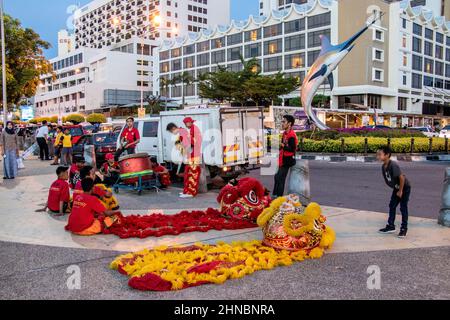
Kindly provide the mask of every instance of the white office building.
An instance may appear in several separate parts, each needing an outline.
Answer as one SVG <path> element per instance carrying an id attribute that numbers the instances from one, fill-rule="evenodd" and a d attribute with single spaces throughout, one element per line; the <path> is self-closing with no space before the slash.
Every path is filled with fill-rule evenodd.
<path id="1" fill-rule="evenodd" d="M 89 113 L 98 112 L 110 115 L 119 108 L 132 105 L 140 105 L 142 91 L 145 98 L 151 94 L 152 58 L 149 51 L 144 51 L 144 56 L 141 55 L 136 44 L 132 42 L 128 43 L 124 42 L 121 47 L 114 50 L 103 50 L 87 48 L 78 49 L 65 55 L 50 60 L 53 66 L 54 75 L 50 74 L 41 78 L 41 84 L 35 97 L 35 116 L 64 116 L 71 113 Z"/>
<path id="2" fill-rule="evenodd" d="M 330 96 L 329 100 L 317 105 L 318 115 L 331 127 L 348 127 L 374 124 L 375 118 L 380 125 L 399 126 L 445 125 L 450 118 L 450 22 L 426 7 L 414 5 L 414 1 L 388 2 L 380 0 L 311 0 L 304 4 L 290 4 L 287 9 L 270 11 L 268 15 L 253 17 L 241 22 L 234 21 L 227 26 L 204 30 L 199 33 L 162 42 L 155 66 L 154 87 L 172 98 L 180 100 L 184 92 L 188 103 L 206 103 L 199 96 L 197 83 L 181 88 L 180 84 L 171 87 L 167 94 L 160 85 L 162 78 L 171 79 L 187 71 L 194 79 L 203 73 L 216 71 L 218 64 L 233 70 L 240 70 L 242 65 L 239 59 L 241 55 L 246 59 L 257 58 L 265 75 L 280 72 L 302 79 L 321 51 L 320 35 L 327 35 L 333 44 L 342 43 L 383 12 L 383 19 L 371 27 L 358 41 L 356 46 L 334 73 L 335 85 L 332 92 L 327 84 L 317 93 Z M 299 97 L 299 91 L 284 97 L 287 104 L 293 97 Z"/>

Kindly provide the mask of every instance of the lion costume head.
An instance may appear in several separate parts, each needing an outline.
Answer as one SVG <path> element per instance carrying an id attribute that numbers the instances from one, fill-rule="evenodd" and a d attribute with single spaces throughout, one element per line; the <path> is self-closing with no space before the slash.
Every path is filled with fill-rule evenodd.
<path id="1" fill-rule="evenodd" d="M 310 251 L 316 248 L 326 249 L 332 246 L 335 239 L 335 234 L 333 230 L 325 225 L 326 219 L 322 214 L 321 207 L 316 203 L 312 203 L 305 208 L 300 202 L 298 196 L 294 195 L 279 198 L 273 201 L 269 208 L 265 209 L 258 219 L 258 225 L 263 228 L 264 238 L 264 244 L 276 249 L 296 251 L 303 250 Z"/>
<path id="2" fill-rule="evenodd" d="M 224 187 L 221 191 L 217 199 L 218 202 L 221 206 L 221 210 L 222 214 L 232 219 L 247 220 L 255 222 L 258 217 L 263 211 L 267 207 L 269 206 L 271 201 L 270 196 L 266 195 L 266 189 L 257 179 L 251 178 L 243 178 Z"/>

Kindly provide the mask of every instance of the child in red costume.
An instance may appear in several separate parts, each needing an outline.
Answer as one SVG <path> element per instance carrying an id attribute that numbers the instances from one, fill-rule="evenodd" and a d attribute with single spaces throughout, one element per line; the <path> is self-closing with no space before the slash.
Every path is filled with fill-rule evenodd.
<path id="1" fill-rule="evenodd" d="M 51 213 L 62 215 L 70 211 L 70 195 L 69 186 L 67 181 L 69 177 L 68 171 L 68 167 L 58 167 L 56 171 L 58 178 L 55 182 L 53 182 L 49 190 L 47 206 Z"/>

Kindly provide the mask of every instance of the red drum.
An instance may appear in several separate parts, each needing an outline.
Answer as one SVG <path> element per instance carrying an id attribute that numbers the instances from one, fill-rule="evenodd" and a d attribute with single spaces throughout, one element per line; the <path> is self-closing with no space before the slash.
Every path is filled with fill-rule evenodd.
<path id="1" fill-rule="evenodd" d="M 119 159 L 120 171 L 121 171 L 120 176 L 123 183 L 128 184 L 134 184 L 139 181 L 140 176 L 144 182 L 152 179 L 153 175 L 152 166 L 150 160 L 149 155 L 145 153 L 141 153 L 137 154 L 125 156 Z"/>

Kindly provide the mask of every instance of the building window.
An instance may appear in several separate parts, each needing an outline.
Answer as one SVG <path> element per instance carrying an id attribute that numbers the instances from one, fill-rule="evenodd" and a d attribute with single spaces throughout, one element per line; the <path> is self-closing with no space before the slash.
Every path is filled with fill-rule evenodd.
<path id="1" fill-rule="evenodd" d="M 414 73 L 412 75 L 412 88 L 417 89 L 422 89 L 422 75 Z"/>
<path id="2" fill-rule="evenodd" d="M 160 72 L 163 73 L 168 73 L 170 70 L 170 66 L 169 62 L 164 62 L 160 64 Z"/>
<path id="3" fill-rule="evenodd" d="M 172 49 L 171 52 L 171 57 L 173 58 L 180 57 L 181 55 L 181 48 L 175 48 L 177 49 Z"/>
<path id="4" fill-rule="evenodd" d="M 278 57 L 268 58 L 264 59 L 264 72 L 268 72 L 281 71 L 282 69 L 282 57 L 280 56 Z"/>
<path id="5" fill-rule="evenodd" d="M 423 65 L 423 58 L 421 56 L 413 55 L 412 58 L 412 69 L 418 71 L 422 71 Z"/>
<path id="6" fill-rule="evenodd" d="M 425 58 L 424 61 L 424 70 L 423 70 L 424 72 L 432 74 L 434 71 L 434 65 L 433 60 Z"/>
<path id="7" fill-rule="evenodd" d="M 434 83 L 434 79 L 433 78 L 428 76 L 424 76 L 424 78 L 423 85 L 427 87 L 433 87 Z"/>
<path id="8" fill-rule="evenodd" d="M 208 51 L 210 47 L 210 42 L 208 41 L 204 41 L 197 44 L 197 52 L 201 52 Z"/>
<path id="9" fill-rule="evenodd" d="M 182 61 L 181 59 L 177 59 L 172 61 L 172 71 L 177 71 L 182 69 Z"/>
<path id="10" fill-rule="evenodd" d="M 285 38 L 285 50 L 286 52 L 290 51 L 294 51 L 301 50 L 305 49 L 305 35 L 303 34 L 298 34 L 300 35 L 296 35 L 288 37 Z"/>
<path id="11" fill-rule="evenodd" d="M 193 56 L 189 57 L 184 58 L 184 68 L 186 69 L 190 69 L 195 67 L 195 57 Z"/>
<path id="12" fill-rule="evenodd" d="M 301 68 L 304 68 L 305 66 L 305 55 L 304 53 L 300 53 L 298 54 L 286 55 L 285 58 L 285 70 Z"/>
<path id="13" fill-rule="evenodd" d="M 214 64 L 221 63 L 225 62 L 225 50 L 219 50 L 221 51 L 212 52 L 211 55 L 211 63 Z"/>
<path id="14" fill-rule="evenodd" d="M 330 37 L 330 31 L 328 28 L 327 30 L 319 31 L 312 32 L 308 33 L 308 48 L 319 47 L 321 46 L 321 36 Z"/>
<path id="15" fill-rule="evenodd" d="M 209 53 L 205 53 L 197 56 L 197 65 L 198 67 L 208 65 L 210 64 Z"/>
<path id="16" fill-rule="evenodd" d="M 416 23 L 413 23 L 413 32 L 415 35 L 422 36 L 422 28 L 423 30 L 422 26 Z"/>
<path id="17" fill-rule="evenodd" d="M 237 48 L 232 48 L 228 49 L 228 52 L 227 61 L 231 61 L 238 60 L 242 57 L 242 47 L 235 47 Z"/>
<path id="18" fill-rule="evenodd" d="M 245 41 L 248 42 L 252 41 L 256 41 L 260 39 L 261 39 L 261 29 L 255 29 L 257 30 L 253 30 L 245 32 Z"/>
<path id="19" fill-rule="evenodd" d="M 267 55 L 281 53 L 282 51 L 282 39 L 276 39 L 278 40 L 273 40 L 264 42 L 264 54 Z"/>
<path id="20" fill-rule="evenodd" d="M 170 52 L 168 51 L 162 51 L 161 53 L 160 51 L 159 57 L 160 55 L 160 59 L 161 61 L 165 60 L 168 60 L 170 57 Z"/>
<path id="21" fill-rule="evenodd" d="M 428 56 L 433 57 L 433 44 L 431 42 L 425 41 L 424 46 L 424 54 Z"/>
<path id="22" fill-rule="evenodd" d="M 384 52 L 383 50 L 374 48 L 373 51 L 373 59 L 374 61 L 378 61 L 383 62 L 384 60 Z"/>
<path id="23" fill-rule="evenodd" d="M 188 45 L 190 46 L 186 46 L 182 49 L 184 50 L 184 55 L 188 55 L 196 53 L 195 52 L 195 45 Z"/>
<path id="24" fill-rule="evenodd" d="M 275 25 L 264 27 L 264 38 L 277 36 L 282 34 L 282 24 L 279 24 Z"/>
<path id="25" fill-rule="evenodd" d="M 261 56 L 261 43 L 256 43 L 254 44 L 246 45 L 245 48 L 245 58 L 252 58 Z"/>
<path id="26" fill-rule="evenodd" d="M 326 12 L 328 13 L 321 14 L 314 16 L 308 17 L 308 28 L 311 29 L 318 28 L 326 26 L 329 26 L 331 23 L 331 16 L 330 12 Z"/>
<path id="27" fill-rule="evenodd" d="M 398 110 L 401 111 L 407 111 L 407 108 L 408 98 L 403 97 L 399 97 L 398 100 Z"/>
<path id="28" fill-rule="evenodd" d="M 382 82 L 384 81 L 384 70 L 375 68 L 373 68 L 373 74 L 372 79 L 373 81 Z"/>
<path id="29" fill-rule="evenodd" d="M 216 49 L 221 48 L 225 46 L 225 37 L 220 37 L 222 38 L 219 38 L 211 40 L 211 49 Z"/>
<path id="30" fill-rule="evenodd" d="M 444 74 L 444 64 L 441 62 L 436 61 L 435 64 L 435 74 L 438 75 L 443 76 Z"/>
<path id="31" fill-rule="evenodd" d="M 293 33 L 295 32 L 299 32 L 305 30 L 305 19 L 303 18 L 304 19 L 299 19 L 292 21 L 286 22 L 284 25 L 285 30 L 285 34 Z"/>
<path id="32" fill-rule="evenodd" d="M 435 39 L 434 38 L 434 34 L 433 30 L 426 28 L 425 29 L 425 38 L 431 40 Z"/>
<path id="33" fill-rule="evenodd" d="M 435 48 L 435 55 L 436 59 L 441 59 L 442 61 L 443 57 L 443 47 L 438 45 L 436 45 Z"/>
<path id="34" fill-rule="evenodd" d="M 381 105 L 382 97 L 381 95 L 375 95 L 369 94 L 368 97 L 368 107 L 375 109 L 381 109 Z"/>
<path id="35" fill-rule="evenodd" d="M 422 40 L 418 38 L 414 37 L 413 38 L 413 45 L 412 49 L 414 52 L 421 53 L 422 51 Z"/>
<path id="36" fill-rule="evenodd" d="M 242 33 L 236 33 L 238 34 L 231 35 L 227 37 L 227 45 L 229 46 L 242 43 Z"/>
<path id="37" fill-rule="evenodd" d="M 374 30 L 373 33 L 373 40 L 375 41 L 384 42 L 384 32 L 382 30 L 376 29 L 372 29 Z"/>

